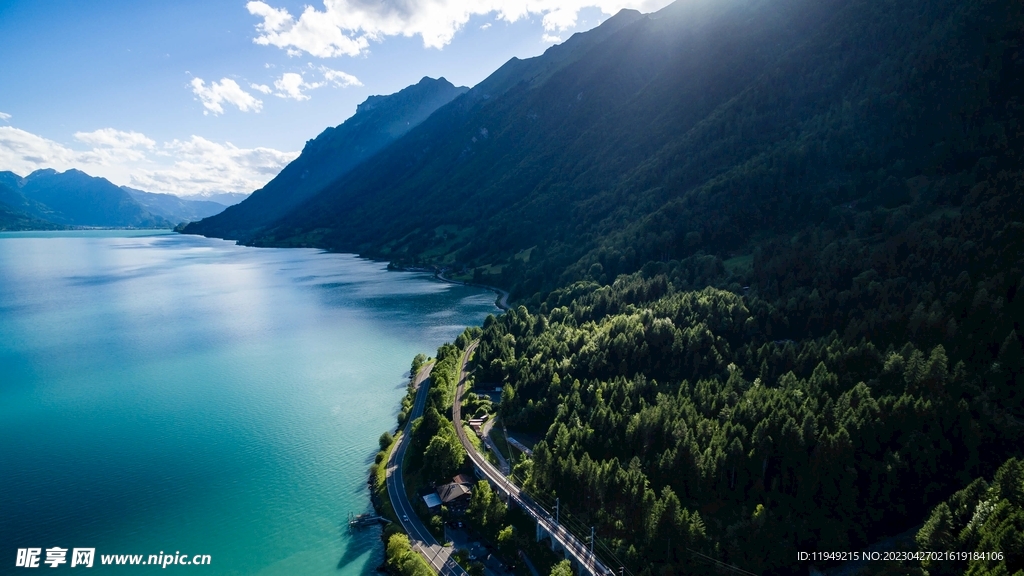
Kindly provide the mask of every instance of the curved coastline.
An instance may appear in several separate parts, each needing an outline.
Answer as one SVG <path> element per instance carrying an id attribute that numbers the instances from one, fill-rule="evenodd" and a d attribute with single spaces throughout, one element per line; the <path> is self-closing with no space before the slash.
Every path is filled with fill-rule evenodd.
<path id="1" fill-rule="evenodd" d="M 494 305 L 503 311 L 509 311 L 508 303 L 509 293 L 506 291 L 496 287 L 477 283 L 460 281 L 450 279 L 443 276 L 443 271 L 435 271 L 435 277 L 444 282 L 466 286 L 482 288 L 493 292 L 498 295 Z"/>
<path id="2" fill-rule="evenodd" d="M 392 262 L 388 264 L 388 269 L 392 270 L 414 272 L 424 272 L 433 273 L 434 277 L 444 282 L 465 286 L 482 288 L 495 293 L 497 297 L 494 305 L 503 311 L 509 311 L 508 300 L 509 292 L 497 287 L 473 282 L 469 282 L 450 279 L 444 276 L 444 269 L 436 267 L 406 267 L 397 265 Z"/>

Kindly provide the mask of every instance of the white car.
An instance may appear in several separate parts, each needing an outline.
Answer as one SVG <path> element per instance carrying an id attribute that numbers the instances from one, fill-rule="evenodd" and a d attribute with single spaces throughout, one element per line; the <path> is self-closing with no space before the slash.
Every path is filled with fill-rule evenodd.
<path id="1" fill-rule="evenodd" d="M 403 519 L 404 522 L 409 522 L 409 517 L 407 515 L 403 515 L 402 519 Z"/>

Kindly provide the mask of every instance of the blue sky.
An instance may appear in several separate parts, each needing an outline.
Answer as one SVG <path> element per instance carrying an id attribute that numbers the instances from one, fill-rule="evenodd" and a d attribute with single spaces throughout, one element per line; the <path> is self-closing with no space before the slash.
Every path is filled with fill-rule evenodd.
<path id="1" fill-rule="evenodd" d="M 290 0 L 146 2 L 111 0 L 3 0 L 0 9 L 0 168 L 24 175 L 37 168 L 77 168 L 123 185 L 184 195 L 220 191 L 249 192 L 265 183 L 299 152 L 305 141 L 348 118 L 368 95 L 393 93 L 425 76 L 445 77 L 456 85 L 472 86 L 513 56 L 530 57 L 576 32 L 591 28 L 624 6 L 649 12 L 669 3 L 665 0 L 314 0 L 308 5 Z"/>

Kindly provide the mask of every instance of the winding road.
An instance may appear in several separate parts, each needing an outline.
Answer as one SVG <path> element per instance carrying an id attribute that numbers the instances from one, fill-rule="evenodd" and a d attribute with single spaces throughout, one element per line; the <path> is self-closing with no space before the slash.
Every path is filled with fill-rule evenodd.
<path id="1" fill-rule="evenodd" d="M 460 440 L 477 469 L 494 485 L 509 496 L 517 505 L 534 519 L 542 529 L 568 553 L 578 565 L 594 576 L 614 576 L 614 572 L 605 566 L 595 555 L 590 552 L 586 545 L 560 525 L 555 523 L 554 518 L 525 494 L 521 494 L 519 488 L 489 463 L 483 455 L 477 452 L 468 437 L 462 424 L 461 413 L 461 400 L 466 382 L 468 361 L 479 341 L 474 341 L 467 348 L 462 357 L 459 378 L 453 408 L 453 423 Z"/>
<path id="2" fill-rule="evenodd" d="M 407 496 L 402 477 L 402 463 L 410 442 L 412 422 L 421 415 L 424 409 L 430 382 L 429 376 L 433 366 L 432 362 L 421 368 L 415 377 L 413 384 L 417 391 L 413 407 L 407 419 L 397 446 L 391 451 L 386 467 L 386 485 L 390 500 L 401 525 L 408 535 L 413 549 L 424 557 L 433 570 L 442 575 L 468 576 L 465 570 L 451 558 L 452 548 L 440 545 L 420 520 Z"/>

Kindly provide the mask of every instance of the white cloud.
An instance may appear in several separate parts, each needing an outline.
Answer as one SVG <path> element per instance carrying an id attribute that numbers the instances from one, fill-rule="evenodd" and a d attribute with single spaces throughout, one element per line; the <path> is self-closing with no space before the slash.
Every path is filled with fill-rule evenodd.
<path id="1" fill-rule="evenodd" d="M 183 140 L 174 140 L 158 145 L 153 140 L 138 132 L 125 132 L 109 128 L 74 134 L 75 140 L 90 147 L 82 151 L 11 126 L 0 126 L 0 170 L 8 170 L 24 175 L 41 168 L 53 168 L 61 171 L 76 168 L 95 176 L 102 176 L 119 185 L 127 185 L 149 191 L 188 195 L 214 191 L 235 192 L 250 192 L 261 187 L 297 156 L 299 152 L 285 152 L 269 148 L 240 148 L 230 143 L 217 143 L 198 136 Z"/>
<path id="2" fill-rule="evenodd" d="M 90 151 L 81 153 L 80 159 L 102 165 L 127 161 L 140 161 L 146 157 L 146 150 L 152 150 L 156 143 L 141 133 L 120 131 L 112 128 L 105 128 L 90 132 L 78 132 L 73 135 L 75 139 L 93 147 Z"/>
<path id="3" fill-rule="evenodd" d="M 284 152 L 269 148 L 240 148 L 228 142 L 222 144 L 194 135 L 189 139 L 182 141 L 174 140 L 163 145 L 161 153 L 173 159 L 172 166 L 140 171 L 130 176 L 131 186 L 147 190 L 170 191 L 183 195 L 214 191 L 239 192 L 250 192 L 261 187 L 276 175 L 286 165 L 298 156 L 298 152 Z"/>
<path id="4" fill-rule="evenodd" d="M 493 24 L 489 22 L 480 26 L 480 29 L 483 30 L 489 29 L 492 25 Z"/>
<path id="5" fill-rule="evenodd" d="M 298 73 L 290 72 L 283 74 L 279 79 L 274 81 L 274 85 L 277 90 L 274 95 L 283 98 L 289 98 L 297 100 L 308 100 L 310 97 L 302 91 L 320 88 L 324 83 L 306 83 L 302 75 Z"/>
<path id="6" fill-rule="evenodd" d="M 74 135 L 75 139 L 89 145 L 121 149 L 144 148 L 152 149 L 156 144 L 154 141 L 142 134 L 134 131 L 128 132 L 121 131 L 111 128 L 104 128 L 89 132 L 76 132 Z"/>
<path id="7" fill-rule="evenodd" d="M 213 81 L 207 88 L 204 81 L 199 78 L 193 78 L 190 84 L 194 93 L 202 103 L 205 109 L 204 114 L 211 112 L 221 115 L 224 111 L 222 103 L 227 103 L 235 106 L 241 111 L 245 112 L 250 111 L 259 112 L 262 107 L 262 102 L 241 88 L 234 80 L 227 78 L 222 78 L 220 82 Z"/>
<path id="8" fill-rule="evenodd" d="M 281 77 L 273 82 L 275 90 L 274 95 L 283 98 L 301 101 L 310 99 L 310 96 L 305 92 L 323 87 L 329 84 L 339 87 L 364 86 L 356 77 L 350 74 L 323 66 L 317 68 L 323 75 L 323 81 L 307 82 L 303 73 L 291 72 L 284 73 Z M 270 91 L 269 87 L 254 85 L 252 87 L 261 91 L 265 88 Z M 313 64 L 309 64 L 308 68 L 313 68 Z"/>
<path id="9" fill-rule="evenodd" d="M 260 45 L 272 45 L 287 49 L 289 55 L 299 55 L 303 50 L 315 56 L 325 57 L 343 55 L 357 55 L 368 47 L 368 41 L 365 37 L 353 38 L 342 33 L 342 27 L 334 23 L 327 13 L 317 12 L 314 8 L 307 6 L 302 16 L 297 22 L 287 10 L 273 8 L 262 1 L 253 1 L 245 5 L 250 13 L 263 19 L 256 29 L 262 34 L 253 40 Z"/>
<path id="10" fill-rule="evenodd" d="M 269 86 L 265 85 L 257 84 L 253 83 L 249 85 L 251 88 L 265 94 L 269 94 L 273 91 Z"/>
<path id="11" fill-rule="evenodd" d="M 52 167 L 59 170 L 65 170 L 73 166 L 80 153 L 73 150 L 63 145 L 20 129 L 9 126 L 0 126 L 0 170 L 8 170 L 23 175 L 40 168 Z M 88 163 L 87 159 L 82 163 Z"/>
<path id="12" fill-rule="evenodd" d="M 362 82 L 352 75 L 341 71 L 331 69 L 324 66 L 322 66 L 318 69 L 324 74 L 325 81 L 329 82 L 339 87 L 358 86 L 363 86 Z"/>
<path id="13" fill-rule="evenodd" d="M 0 112 L 0 120 L 7 121 L 12 117 L 11 115 L 6 113 Z"/>
<path id="14" fill-rule="evenodd" d="M 541 16 L 547 38 L 575 27 L 579 13 L 584 8 L 598 8 L 602 13 L 613 14 L 624 8 L 632 8 L 647 12 L 659 9 L 669 4 L 671 0 L 323 0 L 323 11 L 307 5 L 298 19 L 284 8 L 275 8 L 260 0 L 246 3 L 247 11 L 263 20 L 256 26 L 258 34 L 254 39 L 257 44 L 277 46 L 293 56 L 304 52 L 317 57 L 355 56 L 367 50 L 371 40 L 380 41 L 387 36 L 421 36 L 424 46 L 439 49 L 451 42 L 454 36 L 473 16 L 495 14 L 497 18 L 511 23 L 530 16 Z"/>

